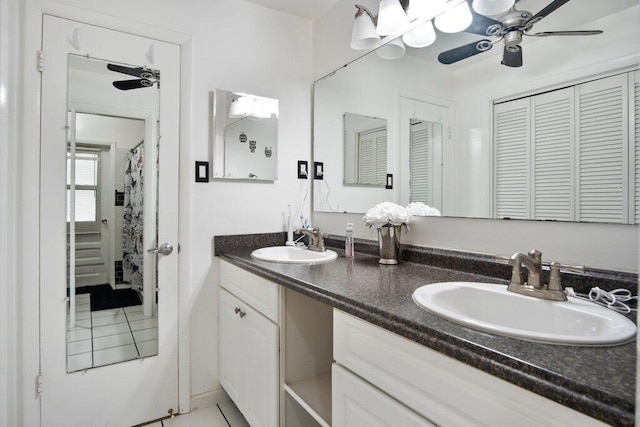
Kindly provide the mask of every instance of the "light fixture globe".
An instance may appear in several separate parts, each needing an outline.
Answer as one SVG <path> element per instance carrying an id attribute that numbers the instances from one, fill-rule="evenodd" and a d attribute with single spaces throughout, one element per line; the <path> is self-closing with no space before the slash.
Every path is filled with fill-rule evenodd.
<path id="1" fill-rule="evenodd" d="M 376 52 L 378 56 L 384 59 L 393 60 L 401 58 L 405 53 L 406 49 L 401 37 L 399 37 L 376 49 Z"/>
<path id="2" fill-rule="evenodd" d="M 490 16 L 495 15 L 499 15 L 506 12 L 515 4 L 515 0 L 473 0 L 472 7 L 474 11 L 480 14 Z"/>
<path id="3" fill-rule="evenodd" d="M 408 46 L 415 48 L 421 48 L 426 47 L 434 43 L 436 39 L 436 34 L 433 26 L 432 21 L 428 21 L 416 27 L 410 31 L 404 34 L 402 38 L 404 43 Z"/>
<path id="4" fill-rule="evenodd" d="M 405 32 L 411 29 L 410 21 L 400 3 L 399 0 L 381 0 L 380 2 L 377 26 L 376 30 L 378 35 L 383 36 L 396 34 L 400 32 Z"/>
<path id="5" fill-rule="evenodd" d="M 407 12 L 410 21 L 417 19 L 421 19 L 438 15 L 445 9 L 446 5 L 446 0 L 411 0 L 408 7 Z"/>
<path id="6" fill-rule="evenodd" d="M 434 22 L 436 27 L 441 31 L 447 33 L 456 33 L 465 30 L 471 24 L 473 17 L 466 1 L 457 5 L 435 18 Z"/>
<path id="7" fill-rule="evenodd" d="M 371 49 L 377 44 L 380 38 L 376 32 L 376 29 L 373 20 L 373 18 L 365 7 L 359 5 L 355 5 L 358 9 L 354 18 L 351 43 L 350 45 L 352 49 L 359 50 Z"/>

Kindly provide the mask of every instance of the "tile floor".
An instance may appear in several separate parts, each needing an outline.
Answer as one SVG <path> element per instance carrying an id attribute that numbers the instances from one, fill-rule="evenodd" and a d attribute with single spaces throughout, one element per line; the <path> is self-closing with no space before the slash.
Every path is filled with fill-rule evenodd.
<path id="1" fill-rule="evenodd" d="M 157 354 L 158 348 L 158 333 L 157 318 L 145 318 L 142 311 L 142 305 L 115 309 L 90 312 L 90 294 L 78 294 L 76 298 L 76 325 L 73 329 L 69 327 L 69 318 L 67 322 L 67 350 L 68 360 L 67 371 L 72 372 Z"/>
<path id="2" fill-rule="evenodd" d="M 232 401 L 229 401 L 218 405 L 195 410 L 187 414 L 180 415 L 174 418 L 151 424 L 147 427 L 241 427 L 249 427 L 249 425 Z"/>

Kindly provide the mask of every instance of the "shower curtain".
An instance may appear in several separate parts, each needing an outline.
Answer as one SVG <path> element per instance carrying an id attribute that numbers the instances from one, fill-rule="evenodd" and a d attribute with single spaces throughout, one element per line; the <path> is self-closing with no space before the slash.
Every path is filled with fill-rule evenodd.
<path id="1" fill-rule="evenodd" d="M 143 232 L 144 186 L 143 180 L 144 172 L 144 152 L 143 141 L 127 155 L 127 166 L 124 187 L 125 192 L 124 197 L 123 253 L 123 279 L 134 287 L 143 286 L 143 263 L 144 249 Z"/>

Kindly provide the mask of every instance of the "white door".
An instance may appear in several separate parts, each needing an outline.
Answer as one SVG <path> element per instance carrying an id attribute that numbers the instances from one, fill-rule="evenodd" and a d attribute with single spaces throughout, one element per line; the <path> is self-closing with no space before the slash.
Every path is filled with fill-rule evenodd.
<path id="1" fill-rule="evenodd" d="M 443 211 L 445 203 L 443 199 L 444 165 L 445 151 L 449 140 L 450 118 L 450 109 L 446 106 L 434 104 L 421 100 L 400 96 L 399 128 L 401 145 L 400 159 L 401 163 L 400 171 L 409 171 L 400 175 L 400 196 L 401 204 L 405 205 L 414 201 L 419 201 Z"/>
<path id="2" fill-rule="evenodd" d="M 178 412 L 177 332 L 178 312 L 178 252 L 163 256 L 146 252 L 164 241 L 178 247 L 178 235 L 179 73 L 180 53 L 179 46 L 49 16 L 43 18 L 43 35 L 44 67 L 42 78 L 40 250 L 40 350 L 42 387 L 41 404 L 41 425 L 46 426 L 118 426 L 131 425 L 167 415 L 169 411 Z M 67 373 L 67 350 L 66 329 L 68 305 L 66 271 L 66 162 L 69 121 L 68 108 L 68 75 L 69 54 L 161 70 L 162 84 L 159 93 L 159 113 L 143 113 L 135 101 L 129 105 L 131 115 L 145 120 L 146 155 L 158 163 L 159 173 L 145 174 L 145 188 L 157 188 L 157 219 L 153 208 L 145 210 L 144 248 L 145 288 L 148 282 L 146 275 L 158 276 L 157 355 L 71 373 Z M 142 90 L 158 91 L 156 85 L 137 91 L 122 91 L 122 96 L 138 96 Z M 155 285 L 150 294 L 145 293 L 145 305 L 156 298 Z M 128 80 L 136 77 L 113 73 L 113 80 Z M 103 99 L 96 99 L 88 109 L 107 102 Z M 156 206 L 155 200 L 145 199 L 145 205 Z M 85 92 L 91 95 L 93 91 L 90 87 Z M 159 154 L 155 151 L 159 140 Z M 157 241 L 151 235 L 155 236 L 157 222 Z"/>

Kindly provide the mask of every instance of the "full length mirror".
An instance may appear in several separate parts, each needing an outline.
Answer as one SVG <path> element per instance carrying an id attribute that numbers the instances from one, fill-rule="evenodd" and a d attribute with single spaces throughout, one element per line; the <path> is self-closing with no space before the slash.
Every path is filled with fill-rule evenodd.
<path id="1" fill-rule="evenodd" d="M 278 100 L 244 93 L 217 89 L 211 93 L 213 108 L 213 149 L 212 178 L 237 179 L 248 179 L 270 181 L 277 180 L 278 122 Z"/>
<path id="2" fill-rule="evenodd" d="M 421 201 L 439 209 L 444 216 L 628 223 L 637 222 L 638 165 L 636 158 L 638 107 L 634 96 L 638 83 L 638 39 L 640 32 L 633 17 L 638 15 L 638 1 L 600 2 L 596 0 L 573 1 L 565 4 L 536 25 L 535 32 L 559 30 L 602 30 L 603 34 L 584 37 L 525 37 L 522 42 L 523 64 L 517 67 L 503 65 L 502 43 L 492 49 L 445 66 L 437 59 L 440 53 L 483 39 L 471 33 L 446 34 L 438 31 L 436 43 L 418 50 L 407 46 L 405 55 L 395 60 L 384 59 L 374 51 L 314 83 L 314 160 L 324 164 L 324 178 L 314 184 L 314 210 L 324 212 L 363 212 L 385 199 L 405 205 L 412 201 Z M 349 186 L 342 182 L 342 171 L 353 161 L 344 155 L 341 120 L 345 113 L 387 118 L 387 172 L 394 176 L 394 188 Z M 412 131 L 418 122 L 427 124 L 433 137 L 421 159 L 412 147 Z M 548 0 L 522 0 L 516 3 L 516 9 L 536 13 L 552 2 Z M 377 2 L 364 2 L 365 6 L 377 11 Z M 610 105 L 609 96 L 617 97 Z"/>
<path id="3" fill-rule="evenodd" d="M 151 142 L 156 140 L 154 130 L 159 114 L 159 72 L 69 54 L 68 83 L 67 218 L 69 308 L 67 322 L 67 372 L 73 372 L 158 354 L 158 333 L 156 293 L 156 272 L 154 255 L 144 252 L 143 243 L 157 241 L 156 224 L 157 202 L 157 165 L 158 145 Z"/>

